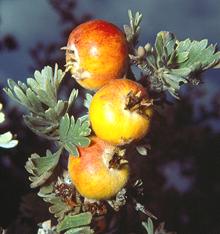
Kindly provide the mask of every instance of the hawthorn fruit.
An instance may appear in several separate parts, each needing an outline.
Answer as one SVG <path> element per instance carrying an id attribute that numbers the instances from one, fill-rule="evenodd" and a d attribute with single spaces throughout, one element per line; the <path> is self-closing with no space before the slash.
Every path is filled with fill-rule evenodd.
<path id="1" fill-rule="evenodd" d="M 117 168 L 110 167 L 112 160 L 117 153 L 117 147 L 109 144 L 97 137 L 91 137 L 91 143 L 88 147 L 84 147 L 79 148 L 80 157 L 74 157 L 74 155 L 69 155 L 68 170 L 69 174 L 72 181 L 78 192 L 83 196 L 87 198 L 92 199 L 99 200 L 108 199 L 115 196 L 126 184 L 129 176 L 129 167 L 127 163 L 119 164 Z"/>
<path id="2" fill-rule="evenodd" d="M 66 65 L 70 67 L 70 71 L 72 75 L 81 86 L 87 89 L 96 90 L 100 88 L 110 80 L 120 78 L 124 76 L 127 70 L 128 64 L 128 47 L 125 35 L 118 27 L 110 23 L 103 20 L 92 20 L 85 23 L 81 24 L 72 31 L 69 37 L 66 49 Z"/>
<path id="3" fill-rule="evenodd" d="M 151 119 L 153 113 L 151 100 L 149 99 L 145 88 L 136 82 L 126 79 L 119 79 L 117 80 L 113 80 L 96 92 L 92 99 L 91 104 L 89 110 L 89 118 L 91 122 L 92 128 L 97 136 L 106 141 L 112 144 L 117 145 L 123 145 L 142 138 L 149 132 Z"/>

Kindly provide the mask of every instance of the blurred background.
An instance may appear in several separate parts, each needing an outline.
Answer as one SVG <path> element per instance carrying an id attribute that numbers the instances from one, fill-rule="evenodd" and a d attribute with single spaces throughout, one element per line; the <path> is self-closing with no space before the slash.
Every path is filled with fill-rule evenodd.
<path id="1" fill-rule="evenodd" d="M 144 201 L 147 208 L 159 218 L 158 222 L 165 221 L 167 229 L 183 234 L 203 234 L 220 233 L 220 107 L 220 70 L 212 70 L 205 73 L 203 77 L 204 84 L 191 88 L 183 87 L 180 102 L 172 99 L 173 105 L 164 109 L 164 115 L 152 134 L 151 139 L 151 150 L 147 158 L 137 157 L 139 175 L 144 181 L 145 196 Z M 140 11 L 143 15 L 140 40 L 140 44 L 154 43 L 157 32 L 164 30 L 174 32 L 179 40 L 189 37 L 198 40 L 205 38 L 211 43 L 220 45 L 220 0 L 166 0 L 120 0 L 116 1 L 104 0 L 0 0 L 0 87 L 4 87 L 8 78 L 25 81 L 26 77 L 31 77 L 35 69 L 42 69 L 44 65 L 54 65 L 56 61 L 60 66 L 64 65 L 64 53 L 59 49 L 66 44 L 69 32 L 77 25 L 89 19 L 100 18 L 110 21 L 122 28 L 123 24 L 128 23 L 127 10 Z M 36 232 L 36 224 L 48 218 L 47 208 L 29 187 L 28 176 L 24 169 L 24 165 L 30 154 L 35 152 L 44 155 L 46 149 L 50 147 L 50 143 L 32 134 L 25 126 L 22 120 L 23 110 L 9 100 L 4 93 L 0 90 L 0 100 L 4 105 L 4 109 L 7 115 L 8 121 L 1 127 L 1 131 L 10 130 L 18 136 L 19 144 L 16 148 L 8 150 L 0 149 L 0 227 L 8 227 L 9 233 L 29 234 Z M 124 227 L 117 233 L 142 233 L 136 226 L 137 222 L 123 221 Z M 73 80 L 65 84 L 67 88 L 73 85 Z M 130 219 L 129 215 L 123 220 Z"/>

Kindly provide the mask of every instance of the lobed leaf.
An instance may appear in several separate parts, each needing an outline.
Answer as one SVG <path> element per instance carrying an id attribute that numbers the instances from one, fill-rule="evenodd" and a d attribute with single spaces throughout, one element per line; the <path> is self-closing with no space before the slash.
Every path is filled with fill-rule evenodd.
<path id="1" fill-rule="evenodd" d="M 45 183 L 49 177 L 53 174 L 53 172 L 57 165 L 59 160 L 62 149 L 59 149 L 56 153 L 52 154 L 49 150 L 46 152 L 46 156 L 42 157 L 41 157 L 37 154 L 32 154 L 31 156 L 26 163 L 25 168 L 32 176 L 29 177 L 30 181 L 32 182 L 31 184 L 31 188 L 34 188 L 39 186 Z"/>
<path id="2" fill-rule="evenodd" d="M 0 147 L 10 149 L 8 148 L 12 148 L 15 147 L 18 143 L 18 141 L 13 139 L 13 137 L 12 133 L 8 131 L 9 132 L 6 132 L 2 134 L 0 134 Z M 2 105 L 0 102 L 0 123 L 3 123 L 5 120 L 5 116 L 3 112 L 2 111 Z"/>
<path id="3" fill-rule="evenodd" d="M 66 229 L 75 228 L 82 226 L 89 225 L 91 222 L 92 218 L 92 214 L 89 212 L 84 212 L 86 213 L 82 213 L 75 215 L 69 215 L 65 216 L 65 217 L 57 226 L 57 231 L 60 232 L 66 230 Z"/>
<path id="4" fill-rule="evenodd" d="M 32 106 L 35 113 L 43 112 L 44 110 L 42 104 L 36 95 L 32 90 L 31 88 L 27 88 L 26 93 L 26 95 L 31 104 L 31 106 Z"/>
<path id="5" fill-rule="evenodd" d="M 129 20 L 130 25 L 124 25 L 124 29 L 127 40 L 134 48 L 136 46 L 138 37 L 139 35 L 140 29 L 140 25 L 142 18 L 142 14 L 141 14 L 138 12 L 137 12 L 133 15 L 131 10 L 128 10 L 128 14 Z"/>
<path id="6" fill-rule="evenodd" d="M 24 120 L 27 126 L 36 134 L 51 140 L 57 140 L 58 134 L 58 129 L 60 120 L 68 111 L 70 106 L 76 99 L 78 94 L 78 90 L 73 89 L 68 100 L 68 101 L 57 100 L 57 95 L 59 86 L 65 74 L 59 69 L 56 63 L 54 70 L 49 66 L 45 66 L 41 71 L 34 71 L 34 78 L 27 78 L 27 84 L 23 83 L 19 81 L 17 83 L 12 80 L 8 80 L 8 88 L 4 89 L 8 96 L 27 108 L 29 114 L 24 116 Z"/>
<path id="7" fill-rule="evenodd" d="M 84 147 L 88 146 L 90 143 L 90 139 L 87 137 L 89 136 L 91 132 L 90 125 L 87 119 L 83 120 L 79 118 L 75 121 L 74 117 L 72 115 L 71 119 L 67 113 L 65 116 L 63 116 L 60 122 L 59 131 L 60 140 L 63 144 L 65 148 L 70 154 L 75 156 L 79 156 L 79 153 L 77 149 L 77 146 Z"/>
<path id="8" fill-rule="evenodd" d="M 69 114 L 65 114 L 65 116 L 63 116 L 60 122 L 59 131 L 59 133 L 61 141 L 65 141 L 69 131 L 70 125 L 70 119 L 68 115 Z M 74 118 L 73 116 L 72 118 Z"/>
<path id="9" fill-rule="evenodd" d="M 77 145 L 72 144 L 74 143 L 67 142 L 67 144 L 66 142 L 64 146 L 65 148 L 72 156 L 77 157 L 79 156 L 79 152 L 76 146 Z"/>
<path id="10" fill-rule="evenodd" d="M 148 234 L 154 234 L 154 229 L 152 220 L 151 220 L 149 217 L 147 222 L 142 222 L 142 224 L 146 230 Z"/>
<path id="11" fill-rule="evenodd" d="M 54 191 L 54 183 L 56 182 L 52 182 L 51 184 L 45 185 L 41 187 L 39 193 L 38 191 L 38 196 L 42 198 L 43 198 L 44 201 L 50 203 L 51 205 L 49 208 L 50 213 L 52 213 L 58 220 L 58 221 L 62 220 L 65 216 L 67 214 L 71 212 L 71 214 L 76 214 L 80 212 L 80 205 L 76 205 L 76 207 L 69 206 L 61 197 L 56 195 Z"/>
<path id="12" fill-rule="evenodd" d="M 176 50 L 177 54 L 183 53 L 188 53 L 188 59 L 183 61 L 179 63 L 179 68 L 191 67 L 193 68 L 195 63 L 196 64 L 200 63 L 201 65 L 200 70 L 203 71 L 211 67 L 214 67 L 220 60 L 220 52 L 216 52 L 216 50 L 215 45 L 212 45 L 212 44 L 208 46 L 208 40 L 206 39 L 199 41 L 192 41 L 188 39 L 184 41 L 179 42 L 177 47 Z"/>
<path id="13" fill-rule="evenodd" d="M 169 32 L 163 31 L 158 33 L 156 39 L 155 43 L 155 47 L 157 55 L 157 66 L 160 67 L 164 65 L 162 64 L 167 64 L 167 63 L 174 52 L 176 45 L 176 39 L 174 34 Z"/>
<path id="14" fill-rule="evenodd" d="M 140 65 L 137 60 L 137 66 L 145 72 L 144 67 L 147 67 L 150 71 L 147 76 L 150 84 L 149 86 L 153 91 L 160 92 L 168 91 L 173 96 L 178 99 L 179 97 L 179 92 L 181 85 L 185 84 L 190 83 L 197 86 L 200 82 L 201 77 L 198 75 L 209 68 L 213 67 L 213 68 L 217 67 L 220 62 L 220 52 L 216 51 L 215 45 L 208 45 L 208 40 L 205 39 L 200 41 L 192 41 L 189 39 L 182 41 L 178 41 L 175 36 L 175 35 L 169 32 L 158 32 L 155 43 L 155 47 L 146 53 L 146 60 L 145 64 Z M 147 44 L 145 49 L 153 48 Z M 154 65 L 156 60 L 156 66 Z"/>

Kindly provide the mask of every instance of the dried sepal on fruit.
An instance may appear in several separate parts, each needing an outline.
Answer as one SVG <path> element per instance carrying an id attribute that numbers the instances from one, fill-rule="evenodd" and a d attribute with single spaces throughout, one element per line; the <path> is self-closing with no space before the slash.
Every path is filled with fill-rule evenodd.
<path id="1" fill-rule="evenodd" d="M 127 144 L 135 140 L 138 140 L 142 138 L 149 132 L 151 119 L 153 112 L 152 108 L 153 102 L 148 96 L 147 92 L 141 85 L 136 82 L 126 79 L 121 79 L 119 80 L 114 80 L 110 82 L 102 88 L 94 95 L 90 105 L 89 114 L 89 118 L 91 122 L 92 127 L 97 136 L 106 141 L 112 144 L 116 145 L 120 145 Z"/>
<path id="2" fill-rule="evenodd" d="M 73 77 L 81 86 L 87 89 L 95 90 L 100 88 L 110 80 L 120 78 L 124 76 L 127 70 L 128 64 L 128 47 L 125 35 L 123 33 L 118 27 L 110 23 L 103 20 L 92 20 L 85 23 L 81 24 L 72 31 L 69 37 L 66 47 L 62 47 L 66 50 L 66 62 L 67 70 L 71 70 L 70 71 Z"/>

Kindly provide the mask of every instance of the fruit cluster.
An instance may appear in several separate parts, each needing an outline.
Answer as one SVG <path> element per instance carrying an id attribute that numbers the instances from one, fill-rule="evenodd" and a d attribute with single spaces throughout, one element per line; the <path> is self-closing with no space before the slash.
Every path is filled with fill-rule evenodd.
<path id="1" fill-rule="evenodd" d="M 69 156 L 68 170 L 71 179 L 79 193 L 87 198 L 97 200 L 108 199 L 115 196 L 127 183 L 129 175 L 129 168 L 127 160 L 125 158 L 125 153 L 121 146 L 129 144 L 142 138 L 149 132 L 151 118 L 153 113 L 152 108 L 152 103 L 145 88 L 138 83 L 126 78 L 127 71 L 129 63 L 128 48 L 128 43 L 124 34 L 118 27 L 108 22 L 101 20 L 93 20 L 80 25 L 72 31 L 69 37 L 66 48 L 66 65 L 72 76 L 82 87 L 96 91 L 92 99 L 89 110 L 89 119 L 94 133 L 91 137 L 91 143 L 88 147 L 84 147 L 79 148 L 80 157 Z"/>

